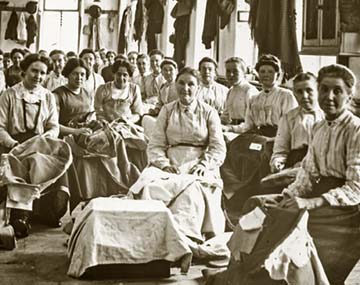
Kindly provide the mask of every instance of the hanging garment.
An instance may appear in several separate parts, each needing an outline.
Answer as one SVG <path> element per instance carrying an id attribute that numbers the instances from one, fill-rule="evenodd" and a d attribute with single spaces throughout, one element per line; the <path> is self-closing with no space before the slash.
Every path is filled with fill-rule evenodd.
<path id="1" fill-rule="evenodd" d="M 202 36 L 202 42 L 205 46 L 206 50 L 211 48 L 211 42 L 213 42 L 217 34 L 218 26 L 218 15 L 217 8 L 218 10 L 217 0 L 207 0 L 205 16 L 204 21 L 204 26 Z"/>
<path id="2" fill-rule="evenodd" d="M 174 27 L 175 31 L 173 43 L 174 45 L 174 54 L 173 58 L 174 58 L 178 65 L 179 69 L 185 65 L 186 55 L 186 47 L 188 43 L 189 39 L 190 19 L 191 12 L 193 7 L 193 0 L 180 0 L 175 6 L 171 12 L 171 17 L 175 18 Z"/>
<path id="3" fill-rule="evenodd" d="M 286 78 L 290 78 L 302 70 L 301 64 L 299 56 L 296 36 L 295 9 L 295 0 L 287 1 L 279 1 L 271 0 L 267 1 L 255 0 L 246 0 L 250 5 L 250 12 L 249 21 L 253 37 L 259 48 L 259 54 L 269 53 L 278 56 L 282 63 L 283 68 L 287 74 Z"/>
<path id="4" fill-rule="evenodd" d="M 21 12 L 20 15 L 17 27 L 17 32 L 18 38 L 17 36 L 19 43 L 21 43 L 22 44 L 26 42 L 27 38 L 27 34 L 26 23 L 25 13 Z"/>
<path id="5" fill-rule="evenodd" d="M 5 39 L 16 40 L 18 39 L 17 33 L 18 19 L 17 13 L 14 10 L 11 14 L 11 15 L 8 22 L 5 34 Z"/>
<path id="6" fill-rule="evenodd" d="M 127 49 L 128 45 L 128 39 L 132 24 L 132 15 L 131 6 L 129 6 L 124 10 L 123 14 L 120 29 L 118 44 L 118 53 L 121 54 L 126 54 Z"/>
<path id="7" fill-rule="evenodd" d="M 159 1 L 161 0 L 146 0 L 145 2 L 145 6 L 148 12 L 148 23 L 146 33 L 146 38 L 148 46 L 148 50 L 150 51 L 158 48 L 157 45 L 155 36 L 156 34 L 160 34 L 162 32 L 162 28 L 164 16 L 164 8 L 162 2 Z"/>
<path id="8" fill-rule="evenodd" d="M 135 29 L 134 39 L 136 40 L 140 40 L 142 37 L 144 33 L 145 29 L 144 24 L 145 26 L 145 15 L 144 10 L 145 12 L 143 0 L 138 0 L 137 3 L 136 8 L 134 25 Z"/>
<path id="9" fill-rule="evenodd" d="M 100 31 L 99 18 L 93 18 L 91 17 L 89 22 L 90 34 L 88 40 L 88 48 L 91 48 L 95 50 L 99 50 L 101 48 L 100 39 Z"/>
<path id="10" fill-rule="evenodd" d="M 38 27 L 34 17 L 33 15 L 30 15 L 26 22 L 27 36 L 28 34 L 26 45 L 27 48 L 29 48 L 31 44 L 32 44 L 36 41 L 34 40 L 37 35 L 37 31 Z"/>
<path id="11" fill-rule="evenodd" d="M 218 0 L 218 5 L 219 9 L 218 9 L 220 17 L 220 28 L 223 29 L 224 29 L 227 24 L 229 23 L 230 19 L 230 17 L 235 8 L 235 0 Z"/>

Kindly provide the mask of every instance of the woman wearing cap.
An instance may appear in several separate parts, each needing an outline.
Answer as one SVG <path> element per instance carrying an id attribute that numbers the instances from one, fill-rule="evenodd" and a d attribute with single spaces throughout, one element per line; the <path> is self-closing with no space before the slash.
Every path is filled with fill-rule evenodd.
<path id="1" fill-rule="evenodd" d="M 289 111 L 297 106 L 296 99 L 290 90 L 285 89 L 278 86 L 277 81 L 280 74 L 280 62 L 278 58 L 272 55 L 262 55 L 256 65 L 256 69 L 259 75 L 259 79 L 263 89 L 259 94 L 251 98 L 250 101 L 244 124 L 232 126 L 231 131 L 241 133 L 230 143 L 225 162 L 222 168 L 222 177 L 224 181 L 224 188 L 225 202 L 229 210 L 238 212 L 247 198 L 253 195 L 261 193 L 256 191 L 261 191 L 259 184 L 261 178 L 267 175 L 270 171 L 269 164 L 269 160 L 271 156 L 273 144 L 280 118 Z"/>
<path id="2" fill-rule="evenodd" d="M 289 270 L 281 272 L 282 278 L 292 284 L 307 284 L 316 278 L 316 283 L 327 284 L 344 284 L 345 279 L 360 257 L 360 149 L 359 145 L 360 135 L 360 120 L 347 109 L 347 104 L 354 93 L 356 79 L 353 73 L 344 66 L 335 64 L 321 68 L 318 74 L 318 100 L 320 107 L 325 112 L 325 119 L 315 125 L 312 132 L 312 138 L 309 149 L 294 183 L 290 185 L 276 198 L 268 196 L 253 197 L 249 202 L 246 211 L 250 210 L 260 204 L 270 208 L 267 214 L 278 213 L 301 213 L 301 210 L 309 210 L 309 219 L 306 228 L 311 237 L 308 244 L 301 251 L 298 243 L 291 243 L 285 253 L 277 265 L 277 268 L 289 268 Z M 244 264 L 239 263 L 232 273 L 226 272 L 222 277 L 229 278 L 235 271 L 243 274 L 237 274 L 237 282 L 241 283 L 244 273 L 241 268 Z M 312 237 L 319 256 L 318 260 L 308 258 L 309 250 L 313 251 L 310 246 Z M 301 260 L 302 266 L 295 266 L 294 263 L 300 262 L 290 253 L 295 252 L 306 258 Z M 219 283 L 215 282 L 210 284 L 225 284 L 226 280 L 222 279 Z M 295 225 L 289 225 L 288 234 Z M 323 267 L 326 276 L 320 274 Z M 319 261 L 321 265 L 314 270 Z M 268 240 L 265 235 L 261 240 Z M 258 250 L 249 255 L 256 255 Z M 275 245 L 269 244 L 270 248 Z M 260 259 L 258 264 L 262 264 Z"/>
<path id="3" fill-rule="evenodd" d="M 0 98 L 0 144 L 5 152 L 10 150 L 17 145 L 35 136 L 40 135 L 56 138 L 59 133 L 58 115 L 56 109 L 56 105 L 54 97 L 52 93 L 41 85 L 47 73 L 50 62 L 49 58 L 44 57 L 37 54 L 29 54 L 20 64 L 24 76 L 21 82 L 6 90 Z M 41 221 L 51 226 L 57 227 L 60 225 L 59 220 L 65 213 L 67 209 L 68 193 L 64 191 L 60 182 L 56 182 L 52 191 L 40 199 L 40 208 L 46 211 L 46 213 L 41 212 Z M 28 235 L 29 231 L 29 225 L 28 221 L 30 212 L 16 209 L 11 212 L 10 223 L 14 226 L 16 237 L 24 237 Z"/>
<path id="4" fill-rule="evenodd" d="M 50 57 L 52 61 L 52 70 L 48 75 L 44 81 L 43 86 L 49 90 L 52 91 L 58 87 L 66 84 L 67 82 L 67 78 L 65 78 L 62 74 L 66 61 L 66 56 L 63 50 L 52 50 L 50 53 Z"/>
<path id="5" fill-rule="evenodd" d="M 227 87 L 221 84 L 216 82 L 215 79 L 217 75 L 217 65 L 216 61 L 209 57 L 205 57 L 200 60 L 199 65 L 199 69 L 201 77 L 201 82 L 199 86 L 198 94 L 198 98 L 211 106 L 215 108 L 220 115 L 223 113 L 225 106 L 225 102 L 227 97 L 228 89 Z"/>
<path id="6" fill-rule="evenodd" d="M 177 94 L 179 99 L 163 106 L 160 111 L 148 148 L 150 167 L 144 170 L 139 179 L 130 190 L 137 197 L 144 199 L 162 200 L 169 208 L 179 226 L 180 231 L 190 238 L 190 244 L 194 251 L 194 255 L 198 256 L 196 249 L 198 245 L 191 240 L 201 243 L 206 239 L 224 231 L 224 220 L 220 204 L 222 182 L 219 175 L 219 168 L 223 161 L 226 149 L 221 130 L 220 118 L 214 109 L 196 98 L 196 94 L 199 81 L 196 69 L 186 67 L 179 72 L 176 79 Z"/>

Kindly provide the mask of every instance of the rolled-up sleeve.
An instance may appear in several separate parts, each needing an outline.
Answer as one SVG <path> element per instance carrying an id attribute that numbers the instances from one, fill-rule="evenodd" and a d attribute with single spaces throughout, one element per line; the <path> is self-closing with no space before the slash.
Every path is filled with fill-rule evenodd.
<path id="1" fill-rule="evenodd" d="M 9 110 L 11 106 L 10 99 L 11 94 L 12 94 L 10 90 L 6 90 L 0 97 L 0 144 L 9 148 L 11 148 L 17 141 L 13 139 L 10 135 L 8 131 L 9 129 Z"/>
<path id="2" fill-rule="evenodd" d="M 226 152 L 226 145 L 223 137 L 220 118 L 216 111 L 212 110 L 209 114 L 207 124 L 209 135 L 209 141 L 207 149 L 201 161 L 205 166 L 211 169 L 217 168 L 221 166 L 225 158 Z"/>
<path id="3" fill-rule="evenodd" d="M 54 94 L 50 93 L 47 94 L 48 113 L 48 117 L 45 122 L 44 127 L 45 132 L 44 135 L 55 138 L 58 137 L 60 129 L 59 128 L 59 118 L 56 101 L 55 96 Z"/>
<path id="4" fill-rule="evenodd" d="M 285 163 L 287 158 L 287 157 L 291 149 L 291 132 L 287 118 L 286 114 L 280 120 L 274 144 L 272 157 L 271 158 L 270 163 L 272 166 L 277 159 L 282 159 Z"/>
<path id="5" fill-rule="evenodd" d="M 166 138 L 167 119 L 169 115 L 167 108 L 163 107 L 160 112 L 156 122 L 156 127 L 153 132 L 152 136 L 151 136 L 148 148 L 148 157 L 150 164 L 162 169 L 167 166 L 170 166 L 170 161 L 167 156 L 166 152 L 168 145 L 167 136 Z"/>
<path id="6" fill-rule="evenodd" d="M 327 201 L 331 206 L 351 206 L 360 204 L 360 143 L 360 127 L 356 127 L 354 131 L 347 143 L 346 162 L 346 181 L 344 185 L 330 190 L 322 195 Z"/>
<path id="7" fill-rule="evenodd" d="M 134 90 L 134 98 L 133 102 L 131 106 L 131 110 L 133 114 L 137 114 L 141 116 L 143 115 L 143 105 L 141 97 L 141 94 L 139 86 L 135 85 L 132 87 L 136 88 Z"/>

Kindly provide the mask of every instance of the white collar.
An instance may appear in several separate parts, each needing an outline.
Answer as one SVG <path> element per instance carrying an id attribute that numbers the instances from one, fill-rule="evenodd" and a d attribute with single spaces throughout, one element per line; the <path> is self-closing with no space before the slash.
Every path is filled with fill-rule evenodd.
<path id="1" fill-rule="evenodd" d="M 36 103 L 40 101 L 46 100 L 46 95 L 49 91 L 45 88 L 41 86 L 41 85 L 36 88 L 32 90 L 26 89 L 22 81 L 21 82 L 13 86 L 12 88 L 15 92 L 15 96 L 19 99 L 24 99 L 26 102 L 31 103 Z"/>

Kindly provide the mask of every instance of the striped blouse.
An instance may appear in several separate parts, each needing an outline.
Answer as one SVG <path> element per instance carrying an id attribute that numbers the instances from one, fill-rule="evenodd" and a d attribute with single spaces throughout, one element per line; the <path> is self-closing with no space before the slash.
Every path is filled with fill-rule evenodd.
<path id="1" fill-rule="evenodd" d="M 201 101 L 202 101 L 208 104 L 217 110 L 218 113 L 220 114 L 224 111 L 226 98 L 227 98 L 227 94 L 229 89 L 225 86 L 215 81 L 209 86 L 205 86 L 202 82 L 199 86 L 197 94 L 197 98 Z"/>
<path id="2" fill-rule="evenodd" d="M 296 150 L 308 146 L 310 141 L 310 134 L 314 123 L 324 119 L 324 115 L 320 108 L 316 109 L 311 113 L 307 112 L 300 107 L 298 107 L 292 110 L 291 110 L 281 118 L 278 126 L 278 130 L 275 139 L 272 157 L 271 158 L 271 165 L 274 160 L 281 159 L 286 162 L 287 157 L 291 150 Z"/>
<path id="3" fill-rule="evenodd" d="M 305 158 L 302 163 L 302 167 L 298 173 L 296 181 L 283 190 L 283 193 L 293 196 L 306 197 L 308 193 L 312 191 L 312 187 L 311 180 L 315 179 L 321 176 L 342 178 L 347 180 L 344 185 L 330 190 L 321 196 L 332 206 L 348 206 L 360 204 L 360 119 L 348 111 L 344 111 L 338 118 L 333 121 L 322 120 L 314 126 L 311 145 Z"/>

